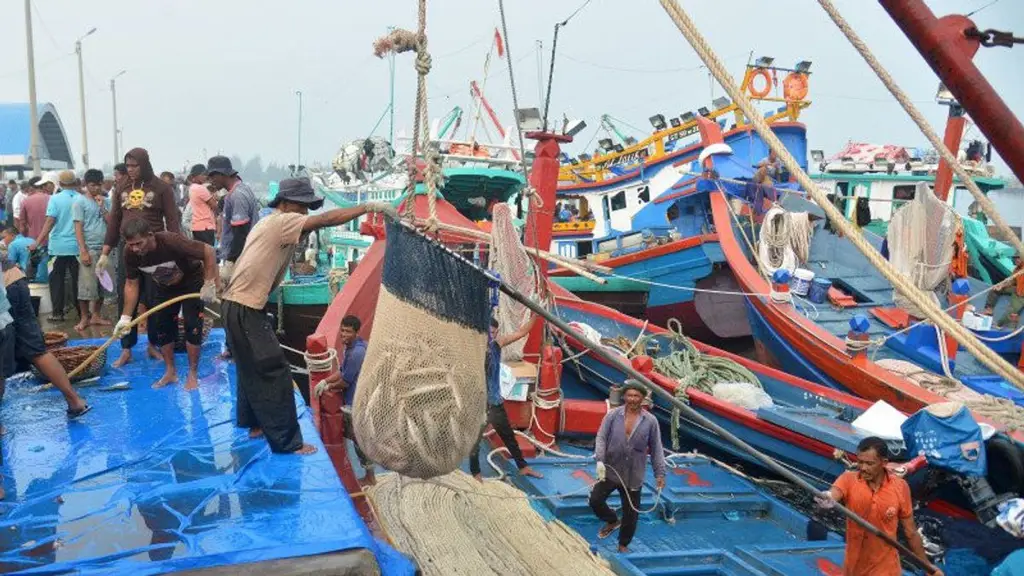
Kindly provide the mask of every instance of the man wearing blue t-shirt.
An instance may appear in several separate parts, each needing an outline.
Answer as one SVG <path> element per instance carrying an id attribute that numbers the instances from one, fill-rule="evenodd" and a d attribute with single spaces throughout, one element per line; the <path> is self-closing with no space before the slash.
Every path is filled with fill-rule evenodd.
<path id="1" fill-rule="evenodd" d="M 487 425 L 492 426 L 519 469 L 520 475 L 542 478 L 542 474 L 532 469 L 524 458 L 504 406 L 500 390 L 501 349 L 527 336 L 533 324 L 532 316 L 517 332 L 503 336 L 498 335 L 498 321 L 492 318 L 485 368 L 485 374 L 488 400 L 487 419 L 481 431 L 480 437 L 470 453 L 470 471 L 477 480 L 482 480 L 479 459 L 479 450 Z"/>
<path id="2" fill-rule="evenodd" d="M 65 276 L 71 276 L 71 293 L 68 301 L 77 302 L 79 265 L 78 258 L 79 252 L 72 212 L 74 201 L 81 195 L 77 192 L 78 180 L 73 171 L 62 171 L 59 176 L 60 190 L 50 198 L 46 211 L 46 218 L 41 232 L 29 250 L 33 250 L 38 246 L 48 245 L 48 254 L 54 260 L 49 279 L 50 294 L 53 307 L 51 321 L 59 322 L 64 320 L 65 301 Z"/>

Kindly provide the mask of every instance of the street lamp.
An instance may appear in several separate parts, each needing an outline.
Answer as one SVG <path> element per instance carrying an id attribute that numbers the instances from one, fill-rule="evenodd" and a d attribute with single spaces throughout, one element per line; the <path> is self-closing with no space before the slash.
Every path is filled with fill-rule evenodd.
<path id="1" fill-rule="evenodd" d="M 85 34 L 77 39 L 75 43 L 75 52 L 77 56 L 78 63 L 80 108 L 82 128 L 82 161 L 84 169 L 89 169 L 87 132 L 85 99 L 84 82 L 84 72 L 82 52 L 82 40 L 96 32 L 97 28 L 93 27 Z"/>
<path id="2" fill-rule="evenodd" d="M 294 92 L 298 98 L 298 124 L 297 147 L 297 166 L 301 166 L 301 155 L 302 133 L 302 92 L 298 90 Z"/>
<path id="3" fill-rule="evenodd" d="M 110 79 L 110 87 L 112 99 L 113 115 L 114 155 L 114 166 L 120 162 L 120 156 L 118 142 L 118 129 L 117 110 L 116 93 L 115 80 L 125 74 L 127 70 L 122 70 Z"/>

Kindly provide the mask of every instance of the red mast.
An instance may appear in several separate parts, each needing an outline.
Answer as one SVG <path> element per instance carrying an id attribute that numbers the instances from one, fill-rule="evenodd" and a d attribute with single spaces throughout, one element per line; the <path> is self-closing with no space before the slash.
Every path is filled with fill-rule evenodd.
<path id="1" fill-rule="evenodd" d="M 965 16 L 953 15 L 937 18 L 922 0 L 878 0 L 881 5 L 902 30 L 957 100 L 970 115 L 975 123 L 1004 159 L 1018 179 L 1024 179 L 1024 127 L 973 63 L 972 59 L 980 44 L 979 38 L 966 34 L 970 30 L 978 30 L 973 22 Z"/>

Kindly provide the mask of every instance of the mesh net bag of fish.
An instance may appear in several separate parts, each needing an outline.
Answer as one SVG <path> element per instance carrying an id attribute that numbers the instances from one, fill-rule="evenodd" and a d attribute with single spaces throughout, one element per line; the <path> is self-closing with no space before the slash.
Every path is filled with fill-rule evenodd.
<path id="1" fill-rule="evenodd" d="M 375 463 L 406 476 L 426 479 L 453 471 L 467 457 L 485 421 L 486 401 L 484 366 L 491 310 L 488 279 L 470 264 L 399 223 L 389 220 L 382 278 L 373 327 L 353 401 L 353 430 L 362 449 Z"/>
<path id="2" fill-rule="evenodd" d="M 531 258 L 526 253 L 512 219 L 512 211 L 508 203 L 500 203 L 493 206 L 492 239 L 489 264 L 491 268 L 499 274 L 503 281 L 517 287 L 523 293 L 535 298 L 536 294 L 535 272 Z M 515 333 L 530 319 L 531 313 L 527 307 L 503 293 L 499 297 L 497 312 L 499 336 L 504 336 Z M 521 360 L 526 339 L 521 339 L 502 348 L 502 360 L 506 362 Z"/>

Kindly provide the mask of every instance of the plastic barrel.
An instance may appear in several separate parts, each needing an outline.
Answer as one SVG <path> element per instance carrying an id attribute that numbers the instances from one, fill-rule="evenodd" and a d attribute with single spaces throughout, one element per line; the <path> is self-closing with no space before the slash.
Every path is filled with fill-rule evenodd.
<path id="1" fill-rule="evenodd" d="M 808 294 L 808 299 L 812 302 L 818 304 L 826 303 L 828 291 L 832 284 L 831 280 L 824 278 L 816 278 L 811 282 Z"/>
<path id="2" fill-rule="evenodd" d="M 803 297 L 807 296 L 810 288 L 810 285 L 814 278 L 815 273 L 809 270 L 801 268 L 799 268 L 794 271 L 794 278 L 791 287 L 791 292 L 795 295 Z"/>

